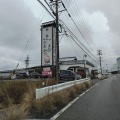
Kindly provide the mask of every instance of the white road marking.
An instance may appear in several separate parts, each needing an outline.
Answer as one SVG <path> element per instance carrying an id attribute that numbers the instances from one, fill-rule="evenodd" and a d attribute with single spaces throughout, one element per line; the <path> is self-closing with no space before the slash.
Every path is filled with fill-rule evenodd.
<path id="1" fill-rule="evenodd" d="M 71 102 L 67 105 L 55 115 L 49 120 L 55 120 L 56 119 L 66 110 L 74 103 L 87 92 L 99 84 L 98 82 L 97 84 L 96 84 L 87 90 L 83 93 L 81 94 Z"/>

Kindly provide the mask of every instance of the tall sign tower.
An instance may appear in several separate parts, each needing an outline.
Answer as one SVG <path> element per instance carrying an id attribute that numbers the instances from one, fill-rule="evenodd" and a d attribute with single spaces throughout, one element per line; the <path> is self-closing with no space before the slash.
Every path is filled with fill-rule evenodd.
<path id="1" fill-rule="evenodd" d="M 51 21 L 49 22 L 43 23 L 41 27 L 41 65 L 43 69 L 42 76 L 48 76 L 53 77 L 55 73 L 54 74 L 56 62 L 56 26 L 55 21 Z"/>

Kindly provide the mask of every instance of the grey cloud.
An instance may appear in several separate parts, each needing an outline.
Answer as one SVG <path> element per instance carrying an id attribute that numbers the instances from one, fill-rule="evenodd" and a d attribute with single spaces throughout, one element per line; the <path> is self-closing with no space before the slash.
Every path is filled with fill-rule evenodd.
<path id="1" fill-rule="evenodd" d="M 40 53 L 40 44 L 41 46 L 40 39 L 40 23 L 39 26 L 36 30 L 34 37 L 32 36 L 33 37 L 31 42 L 30 43 L 27 51 L 25 53 L 23 50 L 37 22 L 38 25 L 38 18 L 36 18 L 31 10 L 28 6 L 26 6 L 23 0 L 14 0 L 8 1 L 10 0 L 2 1 L 4 0 L 0 1 L 0 9 L 1 7 L 0 14 L 0 54 L 2 59 L 0 59 L 0 69 L 10 69 L 12 65 L 13 66 L 16 66 L 19 58 L 21 54 L 22 54 L 22 60 L 23 58 L 24 60 L 28 53 L 33 59 L 37 59 L 37 57 Z M 5 60 L 6 62 L 6 64 L 2 64 L 4 63 Z M 21 67 L 23 67 L 22 65 Z M 23 55 L 22 53 L 23 52 Z"/>

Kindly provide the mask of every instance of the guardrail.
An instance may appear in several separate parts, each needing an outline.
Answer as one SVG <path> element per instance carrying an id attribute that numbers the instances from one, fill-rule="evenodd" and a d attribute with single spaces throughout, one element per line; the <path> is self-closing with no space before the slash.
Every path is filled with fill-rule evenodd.
<path id="1" fill-rule="evenodd" d="M 57 92 L 72 86 L 76 84 L 79 84 L 87 81 L 91 81 L 90 80 L 89 78 L 84 78 L 86 79 L 82 79 L 68 82 L 55 85 L 42 88 L 38 89 L 36 89 L 36 99 L 38 99 L 42 98 L 47 95 L 50 94 Z"/>

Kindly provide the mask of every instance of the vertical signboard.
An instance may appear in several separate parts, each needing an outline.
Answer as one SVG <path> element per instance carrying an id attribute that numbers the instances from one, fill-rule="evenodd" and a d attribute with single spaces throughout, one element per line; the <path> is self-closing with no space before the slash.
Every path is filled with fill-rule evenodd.
<path id="1" fill-rule="evenodd" d="M 46 27 L 42 29 L 42 66 L 48 66 L 52 65 L 52 51 L 53 53 L 52 48 L 52 27 Z"/>
<path id="2" fill-rule="evenodd" d="M 55 65 L 56 51 L 55 52 L 56 43 L 56 39 L 55 35 L 56 37 L 55 25 L 54 21 L 52 22 L 43 23 L 41 29 L 41 34 L 42 32 L 41 37 L 41 65 L 44 67 L 51 66 Z"/>

